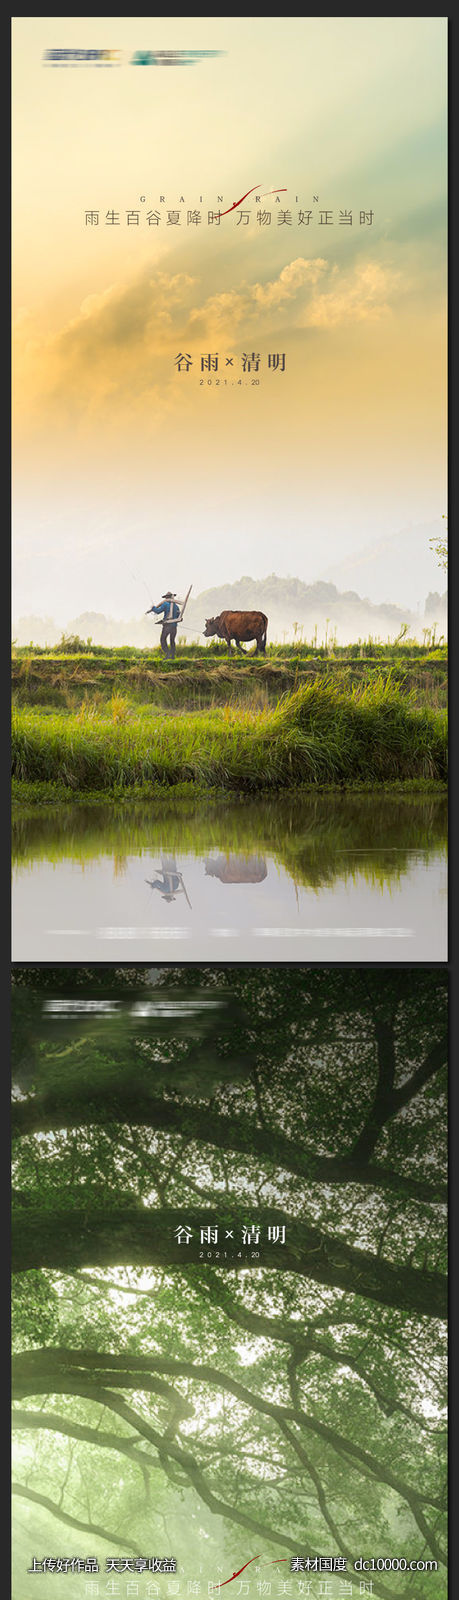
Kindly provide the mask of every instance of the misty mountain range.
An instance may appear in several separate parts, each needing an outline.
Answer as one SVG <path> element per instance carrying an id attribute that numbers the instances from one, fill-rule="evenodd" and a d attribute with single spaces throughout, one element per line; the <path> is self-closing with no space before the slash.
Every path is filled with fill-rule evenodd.
<path id="1" fill-rule="evenodd" d="M 424 598 L 434 586 L 439 589 L 445 580 L 431 541 L 446 541 L 446 519 L 438 518 L 432 522 L 407 526 L 397 532 L 382 536 L 333 564 L 321 574 L 325 580 L 336 584 L 339 590 L 356 589 L 359 594 L 371 597 L 372 604 L 381 604 L 394 597 L 400 606 L 409 606 L 413 612 L 423 608 Z"/>
<path id="2" fill-rule="evenodd" d="M 286 642 L 301 638 L 319 643 L 335 635 L 340 645 L 370 636 L 385 641 L 396 636 L 405 623 L 411 635 L 422 641 L 423 629 L 436 626 L 437 635 L 447 632 L 446 594 L 441 592 L 446 581 L 445 569 L 439 562 L 436 545 L 445 542 L 447 523 L 441 516 L 432 522 L 407 526 L 396 533 L 378 537 L 320 574 L 320 579 L 309 584 L 293 576 L 281 577 L 273 573 L 264 578 L 242 577 L 236 581 L 219 584 L 190 596 L 180 635 L 191 643 L 202 637 L 205 619 L 216 615 L 223 609 L 261 609 L 268 615 L 268 640 Z M 53 617 L 34 614 L 19 617 L 12 630 L 17 644 L 58 644 L 63 632 L 107 646 L 130 644 L 142 647 L 157 645 L 159 636 L 154 617 L 144 615 L 146 576 L 151 586 L 156 582 L 149 561 L 138 584 L 138 611 L 136 617 L 110 616 L 92 609 L 85 610 L 69 620 L 57 621 Z M 181 581 L 172 556 L 169 584 L 175 588 Z M 162 584 L 157 594 L 151 590 L 151 602 L 160 600 Z M 182 598 L 188 586 L 188 577 L 178 598 Z"/>
<path id="3" fill-rule="evenodd" d="M 446 633 L 447 617 L 447 594 L 432 590 L 426 598 L 424 609 L 415 611 L 388 602 L 376 605 L 353 590 L 340 591 L 333 583 L 317 582 L 309 586 L 297 578 L 282 578 L 272 574 L 261 580 L 244 576 L 235 582 L 204 590 L 195 598 L 190 596 L 180 634 L 188 643 L 199 642 L 206 619 L 216 616 L 223 609 L 261 609 L 268 615 L 268 642 L 314 641 L 318 644 L 336 637 L 336 642 L 342 644 L 370 637 L 384 641 L 395 638 L 405 624 L 411 636 L 422 640 L 423 630 L 436 624 L 437 636 Z M 58 643 L 64 631 L 99 645 L 113 646 L 126 644 L 155 647 L 160 641 L 154 617 L 145 615 L 127 620 L 116 619 L 88 610 L 75 617 L 62 629 L 49 617 L 30 616 L 19 618 L 13 629 L 15 643 L 19 646 L 31 643 L 50 646 Z"/>

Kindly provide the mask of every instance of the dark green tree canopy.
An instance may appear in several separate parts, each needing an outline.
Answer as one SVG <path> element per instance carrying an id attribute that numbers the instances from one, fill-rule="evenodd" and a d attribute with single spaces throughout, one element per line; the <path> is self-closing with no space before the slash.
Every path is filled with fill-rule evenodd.
<path id="1" fill-rule="evenodd" d="M 374 1577 L 375 1594 L 440 1597 L 444 1554 L 444 1429 L 446 982 L 439 969 L 213 968 L 120 969 L 115 978 L 119 1008 L 112 1015 L 92 1010 L 51 1020 L 46 998 L 106 997 L 108 973 L 76 969 L 15 971 L 14 997 L 17 1070 L 13 1072 L 15 1305 L 14 1397 L 19 1450 L 16 1485 L 24 1519 L 58 1517 L 66 1524 L 140 1552 L 146 1519 L 173 1514 L 177 1552 L 188 1550 L 190 1533 L 204 1517 L 209 1550 L 265 1549 L 283 1557 L 288 1553 L 397 1554 L 437 1561 L 438 1574 L 390 1574 Z M 259 1230 L 259 1238 L 242 1247 L 243 1229 Z M 189 1244 L 177 1242 L 177 1228 L 191 1230 Z"/>

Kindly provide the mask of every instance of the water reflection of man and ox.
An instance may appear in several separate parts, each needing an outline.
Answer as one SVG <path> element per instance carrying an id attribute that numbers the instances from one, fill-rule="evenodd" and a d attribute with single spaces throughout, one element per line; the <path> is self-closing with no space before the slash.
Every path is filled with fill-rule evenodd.
<path id="1" fill-rule="evenodd" d="M 48 959 L 59 959 L 63 937 L 76 960 L 84 937 L 95 960 L 100 960 L 101 940 L 120 939 L 124 954 L 144 960 L 152 939 L 194 939 L 193 960 L 212 959 L 216 940 L 240 935 L 245 960 L 256 959 L 256 939 L 271 937 L 270 958 L 287 960 L 293 937 L 303 937 L 308 958 L 318 948 L 312 940 L 320 937 L 332 960 L 339 936 L 347 959 L 368 959 L 369 947 L 382 957 L 380 944 L 368 947 L 368 938 L 385 939 L 384 957 L 401 959 L 443 959 L 446 947 L 446 820 L 444 799 L 364 796 L 319 796 L 239 804 L 185 810 L 175 824 L 156 807 L 64 807 L 22 819 L 13 833 L 14 889 L 14 960 L 32 960 L 38 947 Z"/>
<path id="2" fill-rule="evenodd" d="M 267 876 L 267 866 L 265 858 L 259 855 L 247 856 L 223 853 L 216 857 L 207 857 L 204 861 L 205 876 L 216 878 L 223 884 L 255 884 L 264 881 Z M 175 856 L 170 854 L 161 856 L 161 868 L 156 868 L 157 876 L 152 880 L 146 880 L 151 890 L 158 891 L 164 903 L 172 903 L 179 895 L 183 894 L 191 910 L 192 908 L 184 880 L 183 874 L 178 867 Z"/>

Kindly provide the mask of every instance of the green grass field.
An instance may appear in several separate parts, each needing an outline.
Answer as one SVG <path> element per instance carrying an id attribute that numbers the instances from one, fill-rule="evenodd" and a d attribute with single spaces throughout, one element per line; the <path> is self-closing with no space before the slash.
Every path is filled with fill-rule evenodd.
<path id="1" fill-rule="evenodd" d="M 213 705 L 204 710 L 180 708 L 176 713 L 133 701 L 128 695 L 113 690 L 109 703 L 85 697 L 78 710 L 17 704 L 13 713 L 13 776 L 27 785 L 49 783 L 72 790 L 119 794 L 145 784 L 156 788 L 190 783 L 240 794 L 286 790 L 305 785 L 378 785 L 396 782 L 445 781 L 447 768 L 446 712 L 427 704 L 415 705 L 413 692 L 407 693 L 380 671 L 367 682 L 343 689 L 327 673 L 283 694 L 276 705 Z"/>
<path id="2" fill-rule="evenodd" d="M 86 702 L 101 709 L 115 696 L 126 696 L 130 703 L 170 710 L 196 711 L 211 707 L 235 705 L 255 710 L 275 706 L 283 694 L 320 682 L 330 682 L 345 694 L 381 681 L 409 697 L 411 705 L 445 709 L 447 701 L 447 651 L 445 647 L 429 650 L 419 644 L 379 644 L 370 640 L 331 649 L 301 645 L 269 645 L 266 657 L 257 657 L 251 649 L 242 656 L 233 651 L 231 659 L 223 644 L 179 646 L 173 663 L 164 659 L 158 650 L 91 647 L 76 649 L 23 649 L 14 651 L 12 669 L 13 697 L 16 704 L 78 710 Z"/>

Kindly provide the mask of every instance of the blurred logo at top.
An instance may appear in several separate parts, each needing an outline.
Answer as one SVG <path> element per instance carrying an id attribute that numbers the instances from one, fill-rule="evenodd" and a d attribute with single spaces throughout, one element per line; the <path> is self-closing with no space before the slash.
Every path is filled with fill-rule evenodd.
<path id="1" fill-rule="evenodd" d="M 56 48 L 43 51 L 43 64 L 47 66 L 73 67 L 84 66 L 110 67 L 128 64 L 143 66 L 161 66 L 170 67 L 195 64 L 201 60 L 226 55 L 226 51 L 214 50 L 137 50 L 130 54 L 117 49 L 86 49 Z"/>

